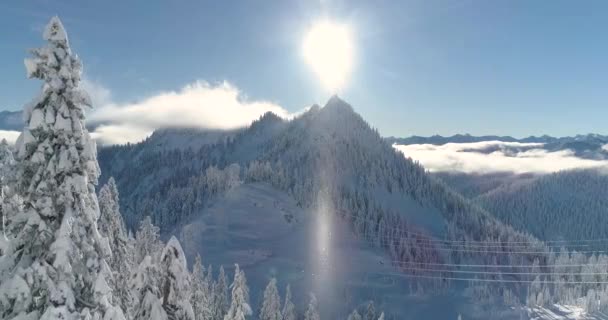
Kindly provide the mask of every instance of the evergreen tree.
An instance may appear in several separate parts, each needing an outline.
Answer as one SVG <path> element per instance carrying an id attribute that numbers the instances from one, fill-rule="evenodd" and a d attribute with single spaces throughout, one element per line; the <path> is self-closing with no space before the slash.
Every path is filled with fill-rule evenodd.
<path id="1" fill-rule="evenodd" d="M 23 210 L 15 214 L 8 229 L 11 239 L 10 245 L 3 259 L 0 283 L 0 318 L 40 319 L 124 319 L 122 311 L 114 305 L 107 279 L 113 276 L 105 260 L 111 253 L 107 243 L 99 233 L 97 227 L 99 211 L 95 188 L 99 172 L 96 156 L 96 147 L 85 127 L 84 107 L 91 106 L 90 98 L 79 86 L 82 66 L 80 60 L 71 51 L 65 30 L 59 18 L 53 17 L 44 30 L 43 37 L 49 43 L 45 47 L 31 51 L 33 57 L 25 61 L 28 77 L 42 79 L 44 83 L 41 94 L 24 108 L 25 127 L 16 144 L 18 181 L 17 190 L 23 197 Z"/>
<path id="2" fill-rule="evenodd" d="M 358 312 L 356 308 L 350 315 L 349 315 L 347 320 L 364 320 Z"/>
<path id="3" fill-rule="evenodd" d="M 268 284 L 264 292 L 264 298 L 260 316 L 260 320 L 282 320 L 281 307 L 281 303 L 280 298 L 276 284 L 276 279 L 272 278 Z"/>
<path id="4" fill-rule="evenodd" d="M 113 271 L 113 280 L 110 284 L 117 302 L 123 310 L 127 311 L 131 303 L 130 291 L 128 287 L 124 285 L 128 280 L 130 276 L 133 257 L 120 211 L 118 202 L 119 198 L 118 191 L 113 178 L 110 178 L 106 184 L 100 189 L 99 196 L 100 220 L 98 226 L 100 233 L 107 238 L 113 254 L 109 261 L 110 266 Z"/>
<path id="5" fill-rule="evenodd" d="M 382 312 L 379 317 L 378 320 L 384 320 L 385 316 L 384 317 L 384 312 Z M 460 318 L 459 320 L 461 320 Z"/>
<path id="6" fill-rule="evenodd" d="M 135 299 L 130 314 L 133 314 L 133 320 L 168 320 L 168 316 L 164 309 L 160 298 L 159 281 L 159 271 L 158 266 L 153 263 L 151 256 L 146 256 L 142 261 L 136 270 L 130 282 L 130 287 L 134 294 Z"/>
<path id="7" fill-rule="evenodd" d="M 15 214 L 21 210 L 21 199 L 9 185 L 14 185 L 15 180 L 14 169 L 15 162 L 12 151 L 4 138 L 0 143 L 0 256 L 2 256 L 7 249 L 8 243 L 8 235 L 6 231 L 6 227 L 11 219 L 7 214 L 11 213 Z M 2 278 L 2 274 L 0 272 L 0 279 Z"/>
<path id="8" fill-rule="evenodd" d="M 223 320 L 228 310 L 229 305 L 228 296 L 228 289 L 227 280 L 223 266 L 220 266 L 220 270 L 219 272 L 218 279 L 214 286 L 214 320 Z"/>
<path id="9" fill-rule="evenodd" d="M 160 240 L 160 231 L 158 227 L 152 224 L 151 218 L 147 215 L 140 223 L 139 229 L 136 233 L 134 247 L 134 253 L 135 263 L 139 263 L 147 256 L 151 256 L 152 260 L 156 260 L 158 254 L 162 247 L 162 244 Z"/>
<path id="10" fill-rule="evenodd" d="M 292 301 L 290 285 L 288 284 L 286 288 L 286 292 L 284 304 L 282 312 L 283 320 L 296 320 L 297 316 L 296 315 L 295 306 Z"/>
<path id="11" fill-rule="evenodd" d="M 320 317 L 318 309 L 318 303 L 315 295 L 311 293 L 310 296 L 310 301 L 307 310 L 305 314 L 305 320 L 320 320 Z"/>
<path id="12" fill-rule="evenodd" d="M 163 303 L 163 307 L 169 317 L 170 320 L 194 320 L 194 313 L 190 304 L 189 277 L 185 255 L 178 240 L 172 236 L 163 250 L 160 258 L 161 268 L 161 295 Z"/>
<path id="13" fill-rule="evenodd" d="M 370 301 L 368 305 L 365 316 L 365 320 L 376 320 L 376 313 L 373 301 Z"/>
<path id="14" fill-rule="evenodd" d="M 238 264 L 235 264 L 235 273 L 234 280 L 231 286 L 232 291 L 231 300 L 231 304 L 226 315 L 224 316 L 224 320 L 242 320 L 246 319 L 246 317 L 251 315 L 252 311 L 248 301 L 249 297 L 248 289 L 244 272 L 240 270 Z"/>
<path id="15" fill-rule="evenodd" d="M 205 275 L 205 270 L 200 255 L 197 254 L 193 267 L 192 276 L 192 289 L 191 302 L 196 320 L 211 320 L 213 315 L 212 310 L 212 301 L 209 286 L 208 279 Z"/>

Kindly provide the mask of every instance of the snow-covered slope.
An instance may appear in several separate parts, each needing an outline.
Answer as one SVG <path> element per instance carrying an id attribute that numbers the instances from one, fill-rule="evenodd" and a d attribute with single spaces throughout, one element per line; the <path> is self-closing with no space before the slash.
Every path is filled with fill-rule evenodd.
<path id="1" fill-rule="evenodd" d="M 207 262 L 227 264 L 239 261 L 244 264 L 248 277 L 260 284 L 267 280 L 270 272 L 277 272 L 281 283 L 293 281 L 312 288 L 320 272 L 316 263 L 323 263 L 322 255 L 312 254 L 315 244 L 331 233 L 337 247 L 326 259 L 335 259 L 335 263 L 327 265 L 329 274 L 315 289 L 333 288 L 325 300 L 329 313 L 350 308 L 372 294 L 385 303 L 387 310 L 417 309 L 421 312 L 398 312 L 400 319 L 407 319 L 402 314 L 413 314 L 420 318 L 430 311 L 445 312 L 440 318 L 456 318 L 457 310 L 474 318 L 485 319 L 463 292 L 466 282 L 454 283 L 444 291 L 447 281 L 435 279 L 429 281 L 411 280 L 412 287 L 443 289 L 428 296 L 403 297 L 409 290 L 409 283 L 403 282 L 405 274 L 441 278 L 441 274 L 424 268 L 413 272 L 411 264 L 426 266 L 430 263 L 471 263 L 489 266 L 519 261 L 503 271 L 516 272 L 506 277 L 513 281 L 530 281 L 535 277 L 519 275 L 536 260 L 543 266 L 550 262 L 547 248 L 537 240 L 497 221 L 491 214 L 452 190 L 441 181 L 429 175 L 423 167 L 399 154 L 344 101 L 334 96 L 322 109 L 316 106 L 290 122 L 268 113 L 247 128 L 219 143 L 209 145 L 207 137 L 201 136 L 201 148 L 160 148 L 149 139 L 139 144 L 101 149 L 99 155 L 104 180 L 111 176 L 116 178 L 121 195 L 121 207 L 128 223 L 132 226 L 145 215 L 150 215 L 165 234 L 180 233 L 188 254 L 201 250 Z M 526 287 L 501 286 L 492 289 L 502 300 L 502 292 L 509 290 L 525 295 Z M 468 243 L 493 243 L 493 250 L 473 250 Z M 316 223 L 319 211 L 324 212 L 332 228 L 328 234 L 327 224 Z M 490 267 L 484 277 L 495 280 L 503 278 Z M 334 293 L 357 282 L 362 288 Z M 459 242 L 448 246 L 436 241 L 446 238 Z M 194 142 L 198 139 L 190 133 L 183 139 Z M 281 208 L 293 213 L 288 219 Z M 338 272 L 347 272 L 347 276 L 341 277 Z M 294 276 L 303 270 L 306 275 Z M 171 138 L 180 140 L 179 133 Z M 517 242 L 517 248 L 507 244 Z M 519 251 L 531 253 L 524 256 Z"/>
<path id="2" fill-rule="evenodd" d="M 174 230 L 179 237 L 186 254 L 191 257 L 200 252 L 207 264 L 229 268 L 236 262 L 245 269 L 251 288 L 263 288 L 271 277 L 277 277 L 282 292 L 287 284 L 291 284 L 297 306 L 305 307 L 309 292 L 315 292 L 320 301 L 333 301 L 320 305 L 325 316 L 332 319 L 349 312 L 356 305 L 371 300 L 376 301 L 376 307 L 392 315 L 401 315 L 398 319 L 417 319 L 428 317 L 435 319 L 455 319 L 459 312 L 467 314 L 466 308 L 467 302 L 462 299 L 444 299 L 420 295 L 411 295 L 408 282 L 391 264 L 391 259 L 384 253 L 355 235 L 347 225 L 322 208 L 303 209 L 298 207 L 294 199 L 287 194 L 264 183 L 253 183 L 239 186 L 221 196 L 202 212 Z M 256 308 L 261 305 L 261 290 L 252 291 L 252 302 Z"/>

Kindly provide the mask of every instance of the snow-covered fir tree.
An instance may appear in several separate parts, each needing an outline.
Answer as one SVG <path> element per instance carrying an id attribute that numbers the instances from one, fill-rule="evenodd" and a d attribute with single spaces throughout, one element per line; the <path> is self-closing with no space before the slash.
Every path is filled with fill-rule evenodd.
<path id="1" fill-rule="evenodd" d="M 347 320 L 363 320 L 362 316 L 359 313 L 357 309 L 356 309 L 348 316 Z"/>
<path id="2" fill-rule="evenodd" d="M 305 320 L 320 320 L 320 317 L 318 308 L 318 304 L 316 296 L 312 293 L 310 295 L 310 301 L 307 309 L 305 313 Z"/>
<path id="3" fill-rule="evenodd" d="M 146 256 L 151 256 L 154 261 L 156 260 L 159 253 L 162 248 L 162 244 L 160 240 L 160 229 L 152 223 L 151 217 L 147 216 L 140 223 L 139 229 L 136 231 L 134 246 L 134 262 L 137 263 L 141 262 Z"/>
<path id="4" fill-rule="evenodd" d="M 227 313 L 224 317 L 224 320 L 244 320 L 248 316 L 252 315 L 252 310 L 249 304 L 249 290 L 246 283 L 246 278 L 244 272 L 240 270 L 239 265 L 235 263 L 235 274 L 233 282 L 231 286 L 232 293 L 231 294 L 231 303 Z"/>
<path id="5" fill-rule="evenodd" d="M 214 319 L 217 320 L 223 320 L 226 313 L 227 313 L 229 305 L 228 294 L 228 284 L 227 280 L 223 266 L 220 266 L 220 268 L 217 282 L 214 285 L 214 299 L 213 303 Z"/>
<path id="6" fill-rule="evenodd" d="M 185 255 L 179 242 L 175 237 L 171 237 L 163 250 L 160 258 L 161 270 L 161 295 L 163 303 L 163 307 L 168 315 L 170 320 L 194 320 L 194 315 L 190 301 L 190 294 L 189 275 Z"/>
<path id="7" fill-rule="evenodd" d="M 8 245 L 8 236 L 6 232 L 6 227 L 9 223 L 10 219 L 8 215 L 10 213 L 14 214 L 20 211 L 21 199 L 14 191 L 11 185 L 14 185 L 15 180 L 14 167 L 15 163 L 12 151 L 5 139 L 0 140 L 0 256 L 4 255 Z M 0 273 L 0 280 L 2 276 Z"/>
<path id="8" fill-rule="evenodd" d="M 167 320 L 168 316 L 163 307 L 160 296 L 159 281 L 159 270 L 158 266 L 154 264 L 150 256 L 146 256 L 135 271 L 129 284 L 134 296 L 134 299 L 131 312 L 129 312 L 132 316 L 132 320 Z"/>
<path id="9" fill-rule="evenodd" d="M 15 163 L 14 158 L 13 152 L 12 152 L 11 148 L 5 139 L 0 140 L 0 186 L 6 186 L 11 179 L 9 177 L 13 171 Z"/>
<path id="10" fill-rule="evenodd" d="M 295 306 L 292 301 L 292 297 L 290 285 L 288 284 L 286 288 L 286 293 L 283 307 L 282 312 L 283 320 L 296 320 L 297 317 L 295 309 Z"/>
<path id="11" fill-rule="evenodd" d="M 376 314 L 375 307 L 373 301 L 370 301 L 368 305 L 366 311 L 364 320 L 376 320 Z"/>
<path id="12" fill-rule="evenodd" d="M 101 234 L 108 239 L 112 253 L 112 257 L 108 260 L 113 273 L 113 279 L 110 283 L 113 290 L 115 299 L 124 311 L 128 310 L 131 304 L 130 290 L 125 284 L 129 280 L 131 269 L 133 262 L 133 251 L 128 240 L 128 238 L 119 208 L 119 196 L 117 188 L 113 178 L 110 178 L 106 184 L 99 190 L 99 199 L 100 217 L 98 226 Z"/>
<path id="13" fill-rule="evenodd" d="M 378 320 L 384 320 L 385 319 L 384 312 L 382 312 L 379 317 Z M 461 320 L 460 318 L 459 320 Z"/>
<path id="14" fill-rule="evenodd" d="M 99 211 L 95 188 L 99 172 L 95 145 L 86 129 L 84 108 L 92 105 L 89 96 L 79 87 L 82 65 L 80 61 L 70 48 L 66 32 L 58 17 L 53 17 L 44 29 L 43 38 L 48 42 L 46 46 L 30 51 L 33 57 L 25 60 L 28 77 L 41 79 L 44 83 L 41 94 L 24 108 L 25 127 L 16 144 L 18 181 L 17 190 L 23 197 L 23 210 L 15 214 L 8 228 L 11 240 L 9 248 L 1 263 L 0 319 L 124 319 L 122 312 L 113 300 L 108 280 L 113 275 L 105 259 L 111 254 L 107 241 L 99 234 L 97 226 Z"/>
<path id="15" fill-rule="evenodd" d="M 276 278 L 272 278 L 269 282 L 264 292 L 263 303 L 259 319 L 262 320 L 282 320 L 281 307 L 281 302 L 276 283 L 277 283 Z"/>
<path id="16" fill-rule="evenodd" d="M 191 289 L 192 292 L 191 297 L 191 303 L 195 316 L 196 320 L 211 320 L 213 316 L 213 302 L 210 290 L 210 284 L 205 274 L 205 269 L 202 263 L 201 256 L 197 254 L 193 268 L 191 279 L 192 286 Z"/>

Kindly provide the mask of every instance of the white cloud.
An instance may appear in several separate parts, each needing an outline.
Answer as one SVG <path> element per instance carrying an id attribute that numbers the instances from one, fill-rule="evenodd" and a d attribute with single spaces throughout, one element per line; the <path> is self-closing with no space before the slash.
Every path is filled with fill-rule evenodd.
<path id="1" fill-rule="evenodd" d="M 10 144 L 13 145 L 16 141 L 20 133 L 21 132 L 15 131 L 0 130 L 0 142 L 3 138 L 4 139 Z"/>
<path id="2" fill-rule="evenodd" d="M 226 82 L 216 85 L 201 81 L 190 84 L 177 91 L 161 92 L 136 103 L 124 104 L 109 103 L 110 91 L 91 81 L 85 81 L 83 84 L 99 107 L 94 108 L 89 117 L 89 122 L 102 124 L 93 132 L 93 136 L 103 144 L 134 142 L 140 141 L 149 135 L 154 129 L 170 127 L 190 127 L 212 129 L 231 129 L 246 126 L 265 113 L 270 111 L 282 117 L 287 118 L 291 116 L 285 109 L 273 103 L 265 101 L 251 101 L 242 96 L 237 88 Z"/>
<path id="3" fill-rule="evenodd" d="M 141 141 L 150 136 L 152 132 L 149 128 L 143 128 L 126 124 L 119 124 L 115 125 L 112 124 L 108 125 L 101 125 L 96 127 L 95 131 L 91 133 L 91 137 L 95 139 L 100 145 L 110 145 L 132 143 Z"/>
<path id="4" fill-rule="evenodd" d="M 488 141 L 473 143 L 450 143 L 443 145 L 420 144 L 408 145 L 393 145 L 394 148 L 404 153 L 404 155 L 418 161 L 430 171 L 455 171 L 471 173 L 483 173 L 507 171 L 518 173 L 532 172 L 541 173 L 547 173 L 570 169 L 608 167 L 608 161 L 577 158 L 571 150 L 563 150 L 551 152 L 540 148 L 543 144 L 535 143 L 528 143 Z M 482 150 L 494 150 L 488 153 L 478 152 Z"/>
<path id="5" fill-rule="evenodd" d="M 90 79 L 84 76 L 80 83 L 80 87 L 88 92 L 93 104 L 93 108 L 98 108 L 106 105 L 111 103 L 111 93 L 109 89 L 105 87 L 100 83 L 96 81 Z"/>

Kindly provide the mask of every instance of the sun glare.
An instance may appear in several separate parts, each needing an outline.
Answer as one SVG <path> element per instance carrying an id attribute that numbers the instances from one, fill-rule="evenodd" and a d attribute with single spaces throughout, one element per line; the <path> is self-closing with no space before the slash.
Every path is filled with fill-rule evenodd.
<path id="1" fill-rule="evenodd" d="M 351 30 L 348 25 L 335 23 L 328 21 L 322 21 L 314 25 L 308 32 L 303 43 L 303 52 L 304 58 L 318 76 L 324 87 L 334 93 L 338 90 L 343 88 L 351 72 L 353 61 L 353 46 Z"/>

